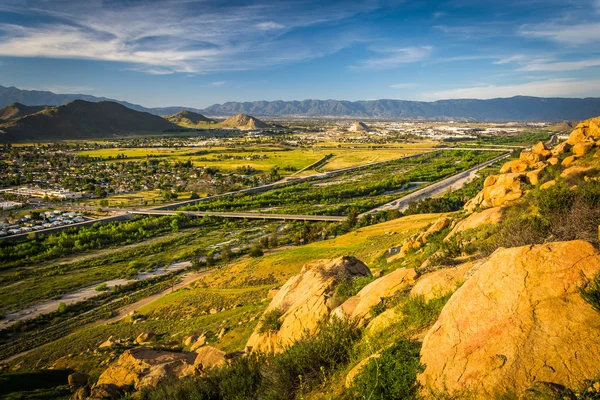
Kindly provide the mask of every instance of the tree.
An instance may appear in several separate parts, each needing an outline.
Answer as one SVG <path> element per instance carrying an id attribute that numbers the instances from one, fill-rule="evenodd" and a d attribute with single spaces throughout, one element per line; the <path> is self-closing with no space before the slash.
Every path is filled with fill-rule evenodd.
<path id="1" fill-rule="evenodd" d="M 232 256 L 232 254 L 231 249 L 229 245 L 225 245 L 221 250 L 221 261 L 223 262 L 227 262 L 231 260 Z"/>
<path id="2" fill-rule="evenodd" d="M 250 256 L 253 257 L 259 257 L 263 256 L 264 253 L 261 247 L 258 243 L 254 243 L 251 247 L 249 253 Z"/>

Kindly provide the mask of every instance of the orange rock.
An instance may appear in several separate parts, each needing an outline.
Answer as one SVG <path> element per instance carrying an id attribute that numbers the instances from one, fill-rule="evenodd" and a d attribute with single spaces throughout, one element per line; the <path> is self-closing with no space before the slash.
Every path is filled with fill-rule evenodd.
<path id="1" fill-rule="evenodd" d="M 416 296 L 424 296 L 425 300 L 429 300 L 443 296 L 456 290 L 458 285 L 465 281 L 483 264 L 484 260 L 479 260 L 474 262 L 472 261 L 461 264 L 457 266 L 444 268 L 436 271 L 425 274 L 418 279 L 417 282 L 411 290 L 410 294 Z"/>
<path id="2" fill-rule="evenodd" d="M 340 306 L 334 310 L 331 315 L 342 318 L 345 317 L 358 320 L 359 325 L 363 325 L 368 318 L 371 308 L 381 302 L 382 298 L 388 297 L 412 284 L 417 277 L 417 272 L 413 269 L 400 268 L 370 283 L 362 289 L 354 296 L 351 297 Z"/>
<path id="3" fill-rule="evenodd" d="M 551 180 L 551 181 L 546 182 L 539 187 L 541 190 L 546 189 L 555 185 L 556 185 L 556 181 L 555 180 Z"/>
<path id="4" fill-rule="evenodd" d="M 575 160 L 575 156 L 569 156 L 564 159 L 561 164 L 563 166 L 568 166 L 572 164 Z"/>
<path id="5" fill-rule="evenodd" d="M 114 385 L 120 388 L 126 389 L 132 387 L 136 390 L 146 387 L 155 387 L 162 381 L 192 375 L 198 372 L 194 366 L 194 361 L 196 357 L 196 353 L 179 353 L 156 350 L 146 347 L 139 347 L 134 349 L 125 351 L 113 364 L 102 373 L 98 379 L 97 385 Z"/>
<path id="6" fill-rule="evenodd" d="M 513 161 L 506 162 L 501 168 L 499 172 L 502 174 L 510 172 L 516 173 L 517 172 L 522 172 L 528 169 L 528 164 L 520 160 L 511 160 Z"/>
<path id="7" fill-rule="evenodd" d="M 544 160 L 545 160 L 545 158 L 535 153 L 526 151 L 522 151 L 520 155 L 520 161 L 525 162 L 528 166 L 532 167 L 536 165 L 540 162 Z"/>
<path id="8" fill-rule="evenodd" d="M 281 311 L 281 327 L 276 332 L 259 332 L 262 325 L 260 322 L 246 344 L 247 349 L 269 352 L 280 352 L 300 338 L 305 332 L 316 333 L 320 321 L 329 316 L 330 312 L 327 301 L 333 294 L 340 279 L 350 279 L 357 276 L 370 276 L 371 272 L 366 265 L 354 257 L 340 257 L 333 260 L 324 260 L 306 264 L 299 275 L 295 275 L 284 284 L 266 309 L 265 313 L 275 310 Z"/>
<path id="9" fill-rule="evenodd" d="M 557 165 L 559 163 L 559 159 L 556 157 L 552 157 L 548 159 L 547 162 L 552 165 Z"/>
<path id="10" fill-rule="evenodd" d="M 600 138 L 600 117 L 596 117 L 582 122 L 577 125 L 570 135 L 567 143 L 573 145 L 589 138 L 596 140 L 596 139 Z"/>
<path id="11" fill-rule="evenodd" d="M 567 152 L 571 149 L 571 145 L 570 144 L 566 142 L 562 142 L 551 149 L 551 154 L 555 156 L 557 156 L 566 152 Z"/>
<path id="12" fill-rule="evenodd" d="M 497 250 L 462 287 L 455 292 L 443 309 L 437 321 L 425 336 L 421 353 L 421 363 L 427 367 L 418 379 L 425 388 L 425 393 L 443 393 L 452 398 L 460 398 L 468 393 L 471 398 L 496 398 L 508 393 L 518 398 L 535 382 L 549 382 L 580 390 L 587 380 L 594 380 L 600 373 L 600 314 L 580 296 L 580 288 L 588 284 L 600 271 L 600 255 L 591 244 L 581 241 L 570 241 Z"/>
<path id="13" fill-rule="evenodd" d="M 575 144 L 572 149 L 573 155 L 577 156 L 575 157 L 580 157 L 586 154 L 589 150 L 593 148 L 595 144 L 594 142 L 587 141 L 583 141 Z"/>
<path id="14" fill-rule="evenodd" d="M 504 207 L 495 207 L 484 210 L 480 212 L 474 213 L 460 221 L 454 227 L 444 240 L 448 240 L 452 237 L 458 233 L 471 229 L 473 229 L 482 225 L 491 223 L 496 224 L 500 222 L 503 218 L 504 211 Z"/>

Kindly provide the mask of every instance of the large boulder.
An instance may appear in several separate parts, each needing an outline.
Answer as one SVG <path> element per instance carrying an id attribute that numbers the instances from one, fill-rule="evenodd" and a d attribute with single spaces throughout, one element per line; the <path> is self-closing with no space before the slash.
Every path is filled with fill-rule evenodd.
<path id="1" fill-rule="evenodd" d="M 536 382 L 548 382 L 569 387 L 578 387 L 587 379 L 596 379 L 600 372 L 600 314 L 581 297 L 580 291 L 600 272 L 600 256 L 592 245 L 583 241 L 570 241 L 497 250 L 462 287 L 455 292 L 443 309 L 437 321 L 424 338 L 420 361 L 427 367 L 419 377 L 426 393 L 444 393 L 453 398 L 468 394 L 474 398 L 496 398 L 506 392 L 518 397 Z"/>
<path id="2" fill-rule="evenodd" d="M 457 223 L 444 240 L 448 240 L 458 233 L 471 229 L 473 229 L 485 224 L 496 224 L 502 221 L 505 207 L 493 207 L 479 212 L 475 212 Z"/>
<path id="3" fill-rule="evenodd" d="M 196 351 L 197 354 L 193 364 L 199 369 L 203 370 L 224 365 L 227 359 L 226 357 L 226 353 L 221 350 L 211 346 L 205 346 Z"/>
<path id="4" fill-rule="evenodd" d="M 552 154 L 546 147 L 544 143 L 540 141 L 535 145 L 532 147 L 531 152 L 534 154 L 540 155 L 543 158 L 548 158 Z"/>
<path id="5" fill-rule="evenodd" d="M 466 281 L 483 263 L 483 261 L 469 261 L 458 265 L 445 268 L 422 275 L 411 290 L 410 294 L 414 296 L 423 296 L 426 301 L 443 296 L 455 291 L 459 285 Z"/>
<path id="6" fill-rule="evenodd" d="M 104 387 L 117 387 L 123 390 L 128 390 L 133 389 L 138 390 L 145 387 L 156 387 L 160 381 L 188 376 L 197 373 L 197 369 L 194 365 L 197 355 L 196 353 L 180 353 L 156 350 L 148 347 L 138 347 L 124 352 L 119 358 L 101 374 L 97 382 L 97 386 Z"/>
<path id="7" fill-rule="evenodd" d="M 516 173 L 526 171 L 529 167 L 527 163 L 520 160 L 513 160 L 505 163 L 500 169 L 500 174 L 508 173 L 511 172 Z"/>
<path id="8" fill-rule="evenodd" d="M 280 327 L 276 330 L 264 331 L 261 320 L 247 343 L 247 350 L 258 350 L 266 352 L 280 352 L 302 337 L 305 332 L 312 334 L 317 331 L 320 321 L 327 318 L 331 312 L 328 300 L 334 293 L 335 289 L 339 283 L 361 276 L 370 276 L 371 272 L 366 265 L 354 257 L 341 257 L 331 261 L 320 261 L 306 264 L 299 275 L 294 276 L 285 283 L 277 293 L 267 308 L 263 317 L 272 312 L 280 312 Z"/>
<path id="9" fill-rule="evenodd" d="M 482 209 L 500 206 L 508 202 L 518 199 L 522 196 L 523 192 L 521 188 L 521 184 L 526 178 L 526 173 L 508 173 L 488 176 L 484 182 L 484 188 L 473 198 L 466 203 L 464 208 L 469 211 L 474 211 L 477 207 L 481 207 Z"/>
<path id="10" fill-rule="evenodd" d="M 362 326 L 370 316 L 370 310 L 385 298 L 391 296 L 410 285 L 413 284 L 418 275 L 414 269 L 400 268 L 368 284 L 355 295 L 349 298 L 332 312 L 332 316 L 355 319 Z"/>
<path id="11" fill-rule="evenodd" d="M 596 145 L 593 141 L 580 141 L 573 146 L 572 151 L 573 155 L 577 157 L 581 157 L 583 156 Z"/>
<path id="12" fill-rule="evenodd" d="M 571 150 L 572 145 L 567 142 L 563 142 L 551 148 L 551 154 L 554 156 L 558 156 Z"/>
<path id="13" fill-rule="evenodd" d="M 600 138 L 600 117 L 596 117 L 582 122 L 577 125 L 570 135 L 567 144 L 574 145 L 587 139 L 591 139 L 596 140 Z"/>

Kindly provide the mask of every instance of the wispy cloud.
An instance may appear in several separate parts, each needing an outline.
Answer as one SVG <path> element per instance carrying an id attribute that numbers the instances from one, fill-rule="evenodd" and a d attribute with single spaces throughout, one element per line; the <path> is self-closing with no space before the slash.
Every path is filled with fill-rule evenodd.
<path id="1" fill-rule="evenodd" d="M 379 7 L 378 1 L 358 2 L 343 7 L 339 4 L 324 2 L 305 7 L 292 2 L 269 1 L 244 5 L 215 2 L 196 2 L 177 0 L 150 2 L 107 2 L 99 0 L 76 2 L 65 0 L 42 2 L 31 0 L 4 0 L 0 5 L 0 11 L 32 15 L 37 18 L 26 18 L 27 23 L 0 23 L 0 56 L 37 57 L 99 60 L 127 63 L 130 69 L 151 74 L 188 73 L 240 70 L 271 66 L 330 53 L 339 50 L 339 45 L 353 43 L 341 39 L 334 33 L 325 43 L 293 41 L 295 57 L 290 50 L 290 40 L 283 35 L 295 29 L 323 24 L 339 23 L 360 13 L 371 11 Z"/>
<path id="2" fill-rule="evenodd" d="M 465 87 L 439 91 L 425 93 L 424 97 L 430 99 L 471 98 L 485 99 L 501 97 L 510 97 L 518 95 L 545 97 L 584 97 L 597 96 L 600 91 L 600 79 L 572 79 L 560 78 L 558 79 L 553 79 L 534 81 L 519 84 L 503 85 L 482 85 L 469 87 Z"/>
<path id="3" fill-rule="evenodd" d="M 217 87 L 225 85 L 226 81 L 216 81 L 211 83 L 211 86 Z"/>
<path id="4" fill-rule="evenodd" d="M 600 23 L 595 20 L 588 23 L 568 23 L 564 24 L 555 22 L 532 25 L 525 25 L 521 27 L 519 31 L 522 36 L 529 38 L 547 39 L 572 46 L 591 44 L 597 44 L 600 40 Z"/>
<path id="5" fill-rule="evenodd" d="M 416 83 L 396 83 L 398 84 L 394 84 L 390 85 L 390 88 L 399 89 L 403 89 L 416 87 L 417 86 Z"/>
<path id="6" fill-rule="evenodd" d="M 385 55 L 365 59 L 359 63 L 350 67 L 353 69 L 368 69 L 379 70 L 396 68 L 404 64 L 417 62 L 425 60 L 429 58 L 433 52 L 433 46 L 422 46 L 420 47 L 407 47 L 391 49 L 381 49 L 376 51 Z"/>
<path id="7" fill-rule="evenodd" d="M 285 27 L 284 25 L 271 21 L 267 21 L 269 22 L 263 22 L 256 25 L 258 29 L 265 31 L 271 30 L 275 30 L 284 29 Z"/>

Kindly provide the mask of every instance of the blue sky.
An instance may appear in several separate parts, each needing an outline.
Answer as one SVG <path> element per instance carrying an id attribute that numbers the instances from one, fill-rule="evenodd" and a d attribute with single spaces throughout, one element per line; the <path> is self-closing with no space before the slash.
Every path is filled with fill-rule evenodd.
<path id="1" fill-rule="evenodd" d="M 61 0 L 0 0 L 0 85 L 29 89 L 51 90 L 58 93 L 83 93 L 120 99 L 148 106 L 181 105 L 199 107 L 230 101 L 325 99 L 362 100 L 386 98 L 429 101 L 448 98 L 488 98 L 521 95 L 600 98 L 600 0 L 577 1 L 561 0 L 480 0 L 427 1 L 423 0 L 312 1 L 308 0 L 266 1 L 172 0 L 168 1 L 106 0 L 65 1 Z"/>

